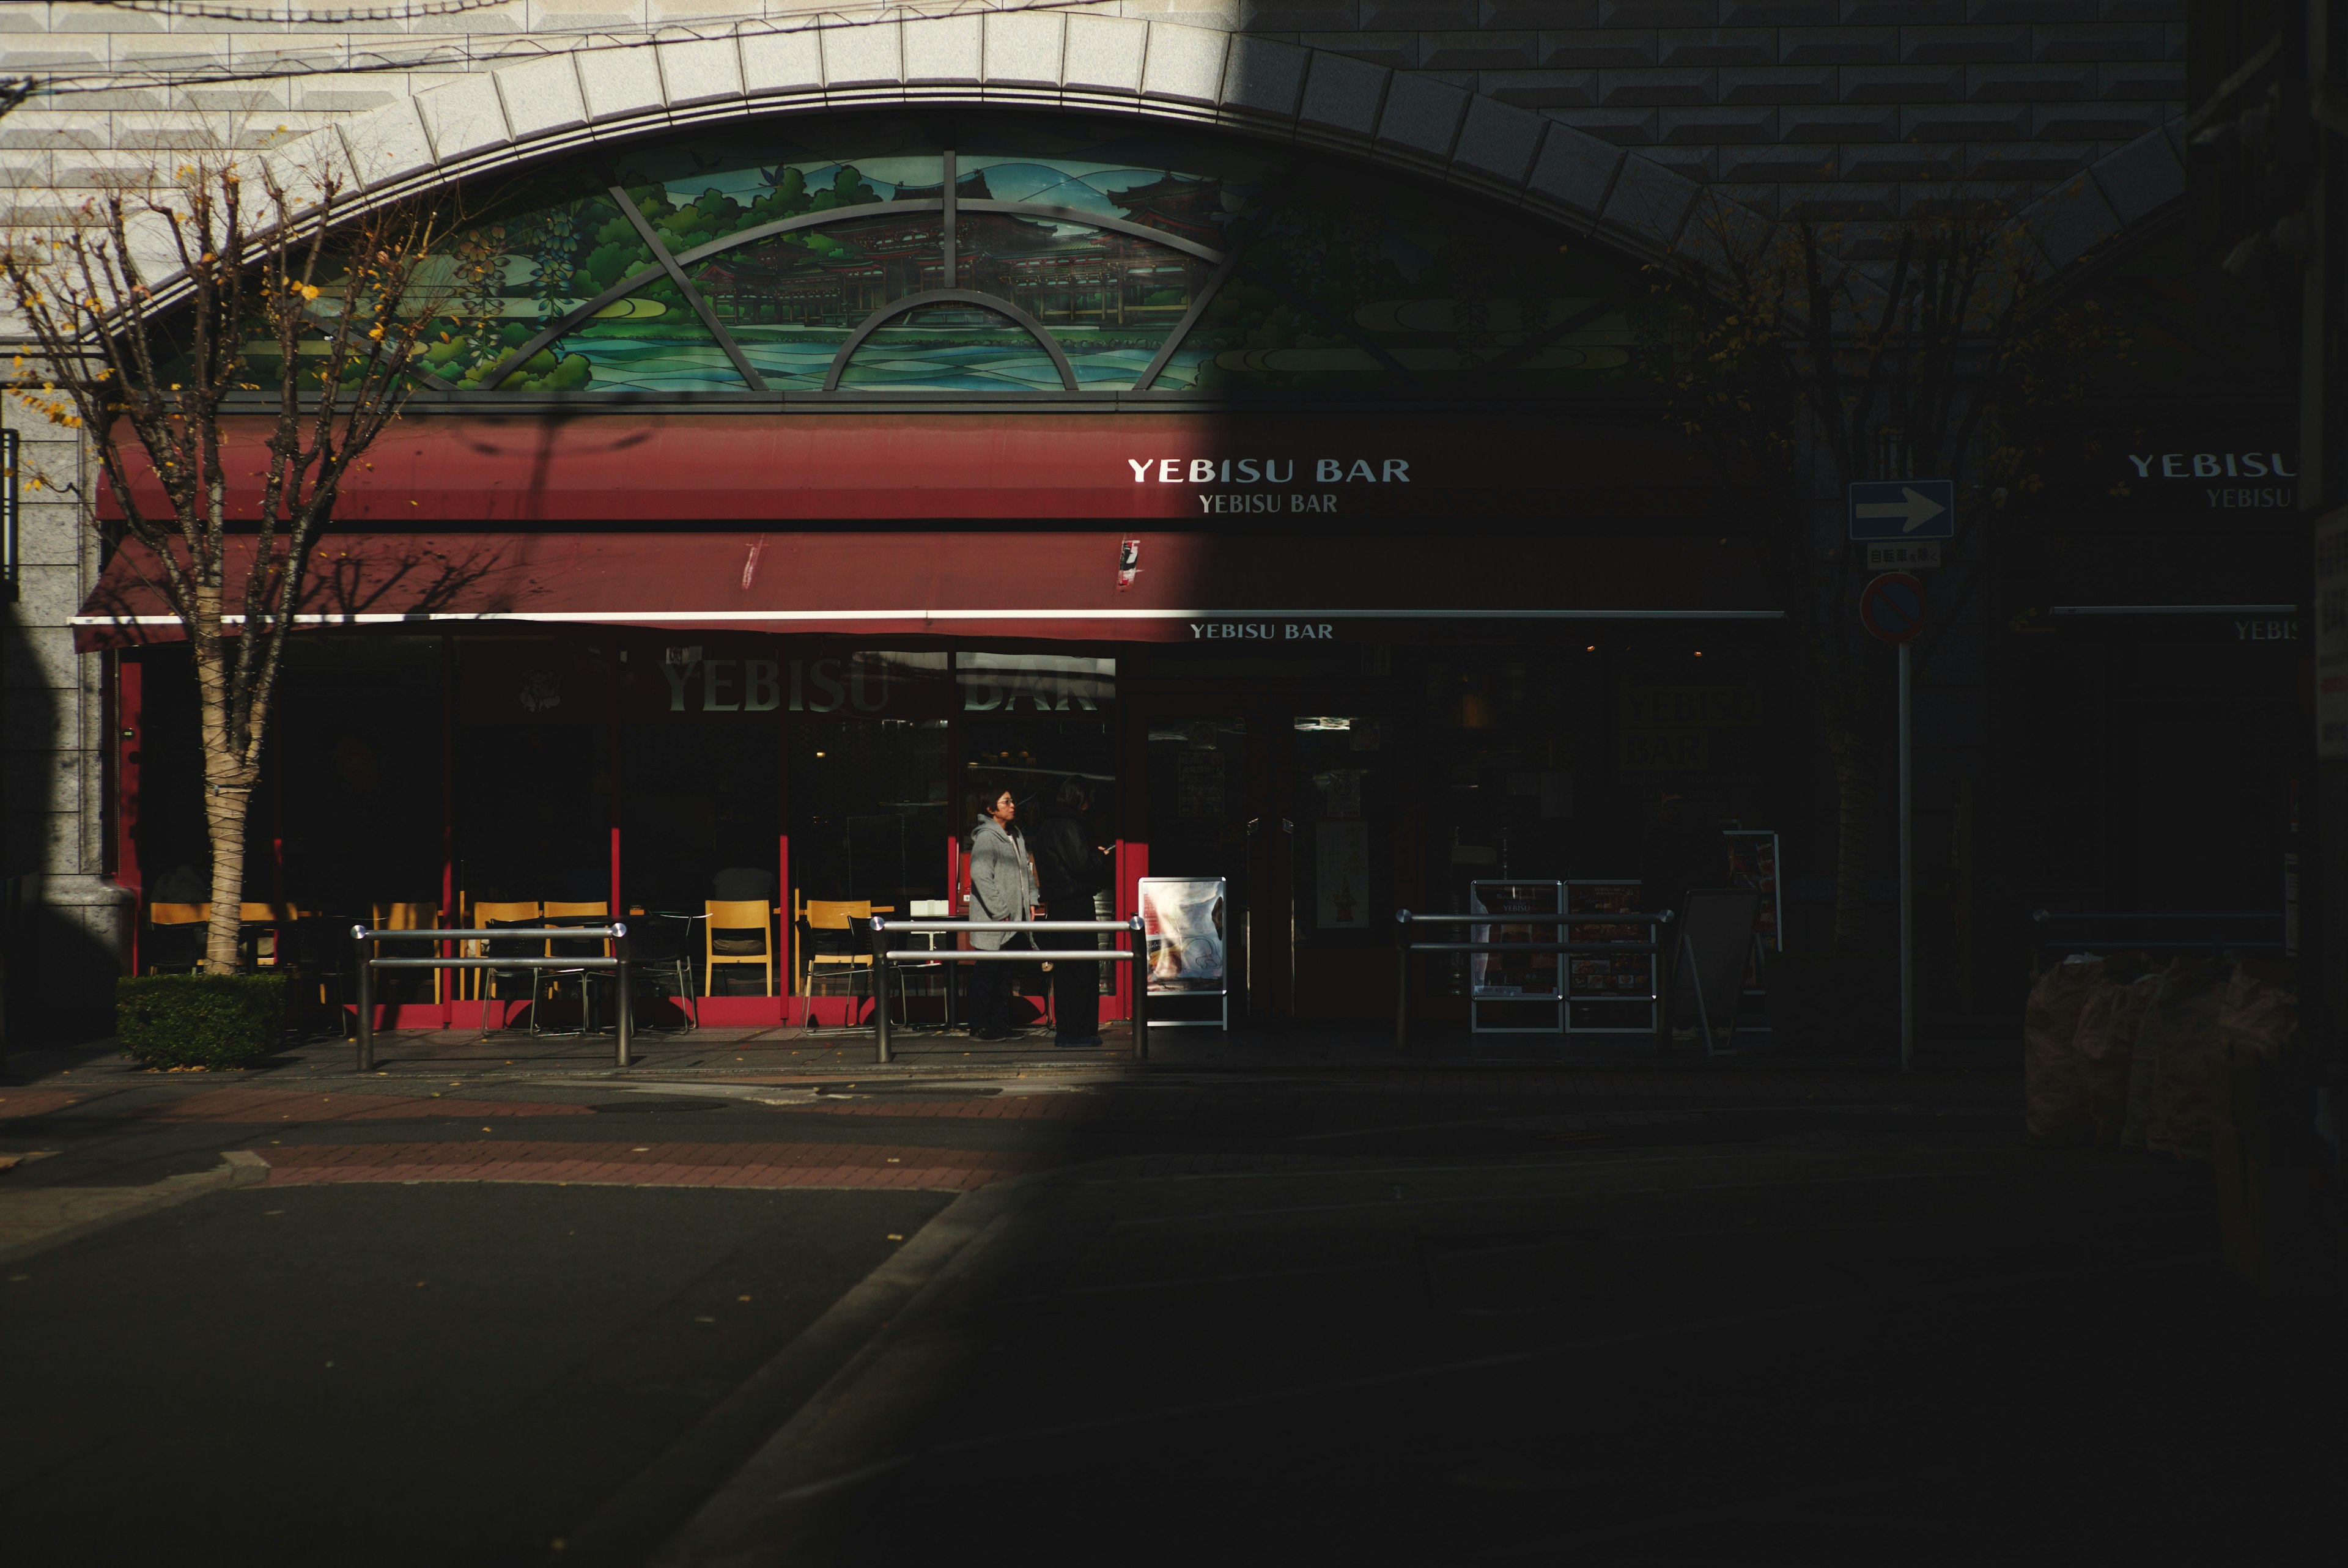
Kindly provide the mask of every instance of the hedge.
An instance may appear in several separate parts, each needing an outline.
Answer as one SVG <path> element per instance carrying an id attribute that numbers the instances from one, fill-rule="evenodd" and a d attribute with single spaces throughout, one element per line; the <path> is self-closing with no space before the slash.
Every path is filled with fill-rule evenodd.
<path id="1" fill-rule="evenodd" d="M 247 974 L 191 974 L 123 977 L 117 981 L 118 1035 L 127 1053 L 150 1067 L 236 1067 L 271 1054 L 282 1046 L 286 1006 L 284 976 Z"/>

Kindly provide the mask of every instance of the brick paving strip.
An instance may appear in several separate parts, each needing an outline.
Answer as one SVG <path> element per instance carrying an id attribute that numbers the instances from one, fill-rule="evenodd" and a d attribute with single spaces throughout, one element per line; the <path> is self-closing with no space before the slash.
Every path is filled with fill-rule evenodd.
<path id="1" fill-rule="evenodd" d="M 885 1188 L 962 1193 L 1057 1163 L 1052 1156 L 1010 1151 L 922 1149 L 859 1144 L 713 1143 L 631 1146 L 608 1143 L 486 1141 L 275 1146 L 252 1152 L 269 1165 L 269 1184 L 485 1182 L 643 1186 Z"/>
<path id="2" fill-rule="evenodd" d="M 63 1091 L 12 1088 L 0 1091 L 0 1120 L 44 1115 L 68 1107 L 83 1097 L 79 1094 Z"/>
<path id="3" fill-rule="evenodd" d="M 478 1119 L 593 1114 L 588 1105 L 541 1101 L 512 1102 L 425 1095 L 345 1091 L 338 1094 L 263 1088 L 211 1090 L 147 1108 L 139 1113 L 143 1120 L 182 1122 L 314 1122 L 359 1120 L 414 1120 L 438 1117 Z"/>

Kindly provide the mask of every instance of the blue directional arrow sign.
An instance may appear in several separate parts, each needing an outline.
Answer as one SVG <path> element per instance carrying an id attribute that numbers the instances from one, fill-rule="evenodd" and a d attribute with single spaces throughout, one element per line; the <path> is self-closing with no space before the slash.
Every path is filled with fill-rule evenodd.
<path id="1" fill-rule="evenodd" d="M 1945 478 L 1853 482 L 1849 487 L 1849 537 L 1855 541 L 1951 539 L 1954 536 L 1953 482 Z"/>

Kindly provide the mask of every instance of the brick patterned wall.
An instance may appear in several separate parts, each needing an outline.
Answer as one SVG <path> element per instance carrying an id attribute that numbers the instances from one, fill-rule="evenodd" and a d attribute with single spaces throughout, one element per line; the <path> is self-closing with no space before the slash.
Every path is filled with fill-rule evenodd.
<path id="1" fill-rule="evenodd" d="M 1468 90 L 1574 127 L 1774 214 L 1805 210 L 1890 216 L 1957 190 L 2036 196 L 2182 112 L 2184 0 L 1112 0 L 1063 9 L 1237 32 L 1354 57 Z M 60 77 L 102 89 L 35 102 L 0 122 L 0 164 L 18 189 L 74 190 L 220 126 L 245 142 L 264 143 L 533 52 L 808 21 L 819 8 L 796 0 L 514 0 L 475 12 L 340 27 L 223 22 L 60 2 L 0 5 L 0 73 Z M 294 69 L 303 75 L 173 86 L 168 78 L 203 70 Z M 880 8 L 826 7 L 825 16 L 880 15 Z M 969 6 L 890 7 L 906 16 Z"/>

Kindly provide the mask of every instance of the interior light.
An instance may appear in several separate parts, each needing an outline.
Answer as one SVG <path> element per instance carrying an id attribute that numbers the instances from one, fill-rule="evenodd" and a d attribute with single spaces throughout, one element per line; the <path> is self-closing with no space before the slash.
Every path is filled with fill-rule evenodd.
<path id="1" fill-rule="evenodd" d="M 1596 645 L 1588 645 L 1585 650 L 1587 651 L 1596 651 Z"/>
<path id="2" fill-rule="evenodd" d="M 826 753 L 819 750 L 813 754 L 819 759 L 825 757 Z"/>

